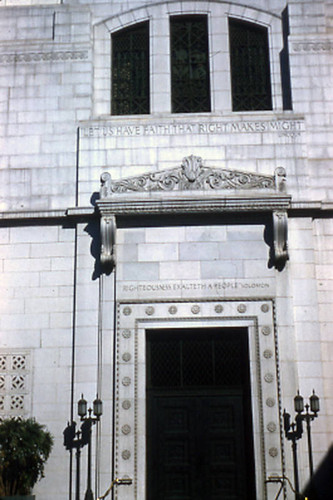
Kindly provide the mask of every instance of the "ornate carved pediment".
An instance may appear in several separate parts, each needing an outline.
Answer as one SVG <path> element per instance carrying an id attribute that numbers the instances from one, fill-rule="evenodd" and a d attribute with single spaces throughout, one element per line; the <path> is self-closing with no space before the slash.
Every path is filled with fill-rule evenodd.
<path id="1" fill-rule="evenodd" d="M 274 176 L 264 175 L 235 170 L 231 170 L 220 168 L 213 168 L 204 166 L 201 158 L 197 156 L 192 155 L 184 158 L 180 166 L 175 168 L 156 172 L 151 172 L 141 175 L 118 180 L 112 180 L 111 175 L 106 172 L 102 174 L 101 179 L 102 184 L 100 194 L 102 198 L 107 198 L 113 195 L 134 192 L 155 192 L 160 191 L 164 192 L 177 191 L 196 191 L 201 190 L 205 191 L 234 190 L 262 190 L 283 191 L 285 182 L 285 170 L 281 166 L 277 169 Z"/>
<path id="2" fill-rule="evenodd" d="M 290 202 L 290 197 L 285 194 L 286 171 L 283 167 L 277 168 L 273 176 L 228 169 L 205 167 L 200 157 L 192 155 L 183 159 L 181 166 L 174 168 L 113 181 L 109 172 L 104 172 L 101 176 L 100 198 L 96 203 L 101 216 L 101 264 L 111 271 L 115 265 L 116 216 L 127 214 L 160 214 L 201 213 L 253 211 L 271 211 L 273 215 L 273 225 L 274 239 L 273 258 L 276 266 L 282 266 L 288 258 L 287 235 L 287 212 Z M 129 193 L 138 194 L 130 198 Z M 156 196 L 151 195 L 156 192 Z"/>

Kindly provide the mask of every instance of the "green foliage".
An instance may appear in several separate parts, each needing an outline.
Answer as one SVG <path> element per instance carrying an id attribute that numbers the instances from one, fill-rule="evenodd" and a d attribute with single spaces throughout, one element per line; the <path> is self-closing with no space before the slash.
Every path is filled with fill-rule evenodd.
<path id="1" fill-rule="evenodd" d="M 30 493 L 36 482 L 44 476 L 44 466 L 50 454 L 53 444 L 53 438 L 49 432 L 45 430 L 45 426 L 38 424 L 33 417 L 25 420 L 7 419 L 0 423 L 0 495 L 25 495 Z"/>

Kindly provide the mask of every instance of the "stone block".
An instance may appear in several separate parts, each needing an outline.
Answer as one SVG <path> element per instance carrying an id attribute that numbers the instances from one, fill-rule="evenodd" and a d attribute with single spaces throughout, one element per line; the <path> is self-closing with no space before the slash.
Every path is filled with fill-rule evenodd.
<path id="1" fill-rule="evenodd" d="M 29 330 L 45 328 L 49 326 L 49 313 L 43 313 L 33 312 L 35 313 L 23 314 L 17 314 L 13 315 L 3 314 L 0 320 L 0 325 L 3 330 L 18 330 L 23 331 L 27 329 Z"/>
<path id="2" fill-rule="evenodd" d="M 315 280 L 305 279 L 299 279 L 295 278 L 293 281 L 293 301 L 295 306 L 303 306 L 312 305 L 316 304 L 318 299 L 317 294 L 316 284 Z"/>
<path id="3" fill-rule="evenodd" d="M 186 261 L 196 261 L 200 260 L 203 261 L 212 260 L 216 260 L 219 258 L 219 254 L 218 243 L 214 242 L 191 242 L 187 243 L 179 243 L 179 260 Z"/>
<path id="4" fill-rule="evenodd" d="M 64 270 L 68 271 L 72 271 L 73 269 L 74 264 L 73 263 L 73 259 L 68 258 L 64 257 L 56 257 L 51 260 L 51 270 L 60 271 L 64 271 Z"/>
<path id="5" fill-rule="evenodd" d="M 30 329 L 25 329 L 23 332 L 22 329 L 9 330 L 7 331 L 3 330 L 1 334 L 1 342 L 2 348 L 15 350 L 20 349 L 40 348 L 40 332 L 38 328 L 33 327 Z"/>
<path id="6" fill-rule="evenodd" d="M 321 346 L 319 342 L 298 342 L 297 347 L 298 359 L 302 361 L 307 361 L 316 362 L 320 364 L 321 362 L 321 357 L 322 355 L 321 350 Z"/>
<path id="7" fill-rule="evenodd" d="M 237 240 L 239 241 L 227 242 L 219 244 L 219 259 L 239 260 L 238 259 L 246 261 L 246 260 L 255 261 L 253 260 L 267 261 L 268 259 L 269 249 L 263 241 L 247 241 Z"/>
<path id="8" fill-rule="evenodd" d="M 48 286 L 46 287 L 53 286 L 70 285 L 72 282 L 73 278 L 72 274 L 67 272 L 68 271 L 52 271 L 48 272 L 44 272 L 40 274 L 40 285 L 43 286 Z"/>
<path id="9" fill-rule="evenodd" d="M 315 278 L 315 276 L 316 270 L 314 265 L 309 263 L 310 264 L 301 264 L 293 262 L 290 262 L 289 267 L 290 265 L 291 276 L 295 278 L 311 279 Z"/>
<path id="10" fill-rule="evenodd" d="M 318 310 L 316 306 L 316 305 L 304 305 L 300 306 L 294 306 L 294 312 L 295 322 L 300 321 L 304 322 L 309 321 L 317 321 L 318 319 Z"/>
<path id="11" fill-rule="evenodd" d="M 236 240 L 236 241 L 240 240 L 247 241 L 255 241 L 262 242 L 265 228 L 263 225 L 259 225 L 237 226 L 238 225 L 232 226 L 233 225 L 225 227 L 227 239 L 232 241 Z"/>
<path id="12" fill-rule="evenodd" d="M 19 243 L 28 243 L 26 242 L 34 243 L 47 242 L 49 241 L 56 242 L 58 238 L 58 227 L 28 226 L 26 227 L 12 227 L 10 230 L 10 240 L 12 244 Z"/>
<path id="13" fill-rule="evenodd" d="M 117 262 L 137 262 L 138 260 L 138 245 L 134 244 L 129 244 L 127 245 L 117 245 L 116 250 L 116 258 Z"/>
<path id="14" fill-rule="evenodd" d="M 172 243 L 148 243 L 142 244 L 138 244 L 138 260 L 142 262 L 157 261 L 167 261 L 178 260 L 178 244 Z"/>
<path id="15" fill-rule="evenodd" d="M 298 368 L 300 377 L 309 378 L 313 379 L 322 377 L 322 371 L 321 364 L 317 362 L 313 361 L 298 361 Z"/>
<path id="16" fill-rule="evenodd" d="M 72 314 L 69 312 L 52 312 L 51 310 L 50 315 L 50 320 L 49 324 L 50 328 L 54 329 L 58 329 L 58 328 L 62 329 L 66 328 L 70 329 L 72 325 Z"/>
<path id="17" fill-rule="evenodd" d="M 318 341 L 319 335 L 319 328 L 318 323 L 315 319 L 310 321 L 300 321 L 296 322 L 294 326 L 295 336 L 299 341 Z M 321 333 L 323 329 L 321 326 Z"/>
<path id="18" fill-rule="evenodd" d="M 72 311 L 72 301 L 67 298 L 61 297 L 25 297 L 24 304 L 25 312 L 30 313 L 37 311 L 43 313 L 51 313 L 51 315 L 60 311 L 62 313 L 67 313 Z"/>
<path id="19" fill-rule="evenodd" d="M 0 146 L 3 154 L 10 154 L 22 152 L 22 153 L 29 152 L 29 154 L 34 154 L 39 153 L 40 149 L 40 138 L 36 136 L 30 136 L 25 137 L 21 137 L 19 140 L 15 137 L 9 137 L 5 140 L 0 138 Z M 18 113 L 20 121 L 20 115 L 23 113 Z"/>
<path id="20" fill-rule="evenodd" d="M 95 328 L 98 323 L 98 312 L 95 308 L 95 310 L 78 310 L 77 313 L 76 318 L 76 322 L 78 327 L 90 327 Z"/>
<path id="21" fill-rule="evenodd" d="M 189 226 L 185 228 L 185 237 L 186 241 L 191 242 L 220 242 L 226 240 L 226 230 L 227 232 L 226 226 Z"/>
<path id="22" fill-rule="evenodd" d="M 197 261 L 193 261 L 189 262 L 160 262 L 160 280 L 179 279 L 200 279 L 200 263 Z"/>
<path id="23" fill-rule="evenodd" d="M 143 229 L 118 229 L 117 232 L 117 241 L 121 244 L 141 243 L 145 242 L 145 230 Z"/>
<path id="24" fill-rule="evenodd" d="M 332 265 L 326 264 L 321 264 L 316 266 L 316 275 L 318 279 L 331 280 L 333 279 L 333 270 Z"/>
<path id="25" fill-rule="evenodd" d="M 53 243 L 43 243 L 31 245 L 31 257 L 36 258 L 48 256 L 49 257 L 73 257 L 73 244 L 70 242 L 58 242 L 57 244 Z"/>
<path id="26" fill-rule="evenodd" d="M 235 261 L 231 262 L 227 261 L 202 261 L 200 265 L 201 267 L 201 276 L 203 279 L 208 278 L 239 278 L 244 276 L 243 267 L 243 263 L 239 261 Z"/>
<path id="27" fill-rule="evenodd" d="M 60 296 L 58 287 L 40 287 L 38 283 L 38 286 L 34 287 L 16 287 L 13 291 L 14 296 L 18 298 L 23 299 L 26 297 L 55 297 Z"/>
<path id="28" fill-rule="evenodd" d="M 14 299 L 10 293 L 6 294 L 2 293 L 2 297 L 0 303 L 0 312 L 6 314 L 21 314 L 23 313 L 25 309 L 25 302 L 19 299 Z"/>
<path id="29" fill-rule="evenodd" d="M 165 227 L 161 228 L 145 228 L 145 239 L 146 243 L 154 243 L 161 242 L 165 243 L 174 242 L 179 242 L 184 240 L 185 236 L 185 227 Z"/>
<path id="30" fill-rule="evenodd" d="M 1 228 L 0 229 L 0 245 L 7 244 L 9 243 L 9 228 L 3 227 Z M 0 247 L 0 256 L 1 254 L 1 245 Z"/>
<path id="31" fill-rule="evenodd" d="M 15 259 L 11 260 L 7 259 L 4 263 L 4 272 L 28 273 L 34 271 L 46 271 L 51 270 L 51 262 L 49 258 L 31 259 L 28 260 L 29 264 L 27 267 L 27 259 Z"/>
<path id="32" fill-rule="evenodd" d="M 10 244 L 11 245 L 4 244 L 0 246 L 0 254 L 1 258 L 8 259 L 19 259 L 23 258 L 25 259 L 29 257 L 30 255 L 30 246 L 27 242 L 26 244 L 14 244 L 16 245 Z"/>
<path id="33" fill-rule="evenodd" d="M 159 265 L 157 262 L 147 263 L 139 262 L 141 263 L 125 263 L 121 265 L 120 270 L 121 275 L 120 279 L 127 280 L 137 280 L 144 281 L 159 280 Z"/>
<path id="34" fill-rule="evenodd" d="M 268 252 L 267 250 L 267 259 L 263 260 L 257 259 L 259 260 L 253 260 L 253 256 L 244 262 L 244 277 L 249 278 L 262 277 L 260 278 L 269 277 L 274 277 L 274 268 L 268 268 Z"/>
<path id="35" fill-rule="evenodd" d="M 12 273 L 3 273 L 2 278 L 2 283 L 6 283 L 6 287 L 10 284 L 11 287 L 34 287 L 39 286 L 39 272 L 17 273 L 18 272 Z"/>

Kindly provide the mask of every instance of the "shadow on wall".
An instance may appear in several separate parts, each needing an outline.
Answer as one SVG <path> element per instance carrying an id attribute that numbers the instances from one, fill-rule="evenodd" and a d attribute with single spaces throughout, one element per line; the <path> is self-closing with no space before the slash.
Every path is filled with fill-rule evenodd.
<path id="1" fill-rule="evenodd" d="M 333 500 L 333 446 L 331 446 L 326 455 L 318 467 L 310 481 L 304 491 L 304 496 L 311 500 Z"/>
<path id="2" fill-rule="evenodd" d="M 101 242 L 100 237 L 100 233 L 99 220 L 94 220 L 90 221 L 84 229 L 85 232 L 88 233 L 91 238 L 90 252 L 94 260 L 94 269 L 92 275 L 92 280 L 98 279 L 102 273 L 100 258 Z"/>
<path id="3" fill-rule="evenodd" d="M 101 243 L 100 232 L 100 228 L 99 217 L 90 221 L 84 229 L 85 232 L 91 237 L 91 241 L 90 252 L 95 261 L 94 265 L 94 269 L 92 275 L 92 280 L 98 279 L 102 273 L 101 265 L 100 261 Z M 96 202 L 99 198 L 99 193 L 96 192 L 92 194 L 90 201 L 95 208 Z"/>
<path id="4" fill-rule="evenodd" d="M 264 240 L 267 245 L 269 248 L 269 257 L 268 261 L 267 266 L 270 269 L 274 267 L 280 272 L 283 271 L 286 265 L 286 260 L 283 260 L 277 261 L 275 256 L 274 245 L 274 239 L 272 222 L 270 220 L 269 222 L 265 224 L 264 235 Z"/>

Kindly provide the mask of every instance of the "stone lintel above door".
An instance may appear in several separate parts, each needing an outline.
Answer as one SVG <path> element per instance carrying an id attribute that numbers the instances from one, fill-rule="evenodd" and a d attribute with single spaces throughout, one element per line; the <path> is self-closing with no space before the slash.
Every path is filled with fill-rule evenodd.
<path id="1" fill-rule="evenodd" d="M 101 217 L 101 261 L 104 267 L 112 270 L 115 264 L 114 248 L 116 232 L 116 217 L 127 215 L 145 216 L 150 215 L 170 215 L 228 213 L 258 213 L 267 212 L 272 214 L 272 218 L 274 241 L 272 245 L 271 260 L 280 270 L 288 258 L 287 233 L 287 213 L 292 197 L 286 194 L 286 173 L 284 167 L 278 167 L 273 175 L 269 175 L 204 166 L 202 158 L 192 155 L 184 158 L 180 166 L 166 170 L 151 172 L 128 178 L 113 180 L 109 172 L 104 172 L 101 176 L 100 197 L 96 204 Z"/>

